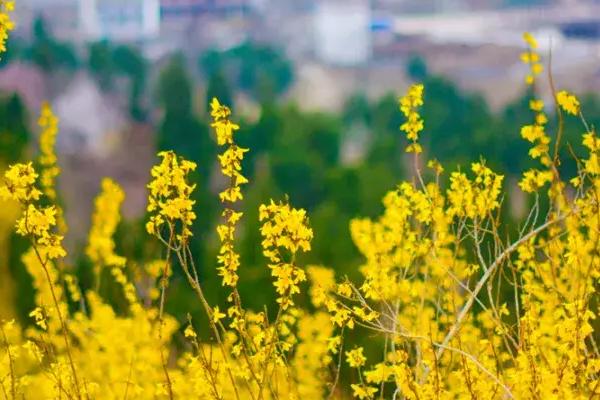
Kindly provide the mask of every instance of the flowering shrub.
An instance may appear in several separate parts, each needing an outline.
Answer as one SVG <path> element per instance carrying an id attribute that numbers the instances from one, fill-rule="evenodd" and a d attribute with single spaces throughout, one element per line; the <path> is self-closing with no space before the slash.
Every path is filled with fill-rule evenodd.
<path id="1" fill-rule="evenodd" d="M 147 231 L 164 249 L 164 258 L 139 265 L 118 254 L 113 236 L 120 221 L 120 208 L 126 194 L 114 180 L 104 178 L 97 198 L 85 253 L 93 267 L 96 287 L 84 292 L 66 261 L 62 240 L 66 231 L 55 185 L 59 172 L 54 149 L 59 122 L 49 105 L 43 106 L 39 122 L 41 129 L 39 162 L 11 165 L 4 176 L 0 197 L 22 205 L 15 232 L 29 239 L 30 248 L 22 260 L 32 278 L 36 294 L 29 327 L 5 320 L 0 325 L 0 391 L 6 399 L 175 399 L 258 399 L 379 398 L 407 399 L 452 398 L 580 399 L 600 397 L 600 359 L 594 322 L 599 301 L 596 289 L 600 275 L 600 139 L 586 123 L 576 97 L 567 91 L 554 92 L 560 120 L 554 141 L 547 132 L 543 101 L 535 98 L 530 102 L 534 122 L 522 128 L 522 137 L 533 145 L 529 155 L 542 165 L 526 172 L 518 186 L 536 196 L 529 214 L 516 235 L 507 235 L 502 224 L 503 176 L 491 170 L 483 159 L 448 175 L 448 186 L 443 185 L 444 169 L 435 159 L 426 163 L 432 173 L 422 175 L 419 157 L 424 154 L 418 138 L 426 126 L 419 113 L 426 87 L 413 85 L 399 103 L 407 122 L 400 127 L 410 141 L 406 150 L 414 160 L 414 177 L 384 195 L 382 215 L 375 219 L 357 218 L 350 223 L 351 237 L 364 258 L 359 283 L 335 276 L 334 270 L 322 266 L 301 264 L 299 254 L 310 251 L 313 234 L 306 211 L 294 208 L 287 199 L 260 205 L 259 219 L 265 268 L 271 273 L 276 310 L 249 310 L 238 290 L 240 258 L 236 250 L 236 226 L 243 216 L 236 206 L 243 198 L 242 160 L 249 149 L 239 147 L 234 139 L 239 127 L 231 119 L 231 110 L 214 98 L 211 107 L 216 142 L 225 148 L 218 161 L 227 184 L 218 196 L 223 205 L 222 224 L 216 228 L 221 247 L 215 265 L 228 298 L 226 307 L 208 302 L 190 244 L 191 226 L 203 211 L 194 209 L 192 173 L 197 165 L 169 151 L 159 153 L 159 162 L 150 172 Z M 175 268 L 187 279 L 205 313 L 207 325 L 199 327 L 191 317 L 179 322 L 165 311 L 168 284 Z M 577 177 L 561 177 L 558 154 L 565 117 L 581 118 L 586 153 L 576 160 L 579 167 Z M 526 33 L 527 52 L 521 58 L 531 69 L 525 81 L 533 87 L 542 68 L 534 37 Z M 127 303 L 120 309 L 100 295 L 101 277 L 114 279 Z M 182 332 L 187 344 L 181 350 L 172 344 L 176 332 Z M 10 26 L 0 17 L 0 41 Z M 369 338 L 369 344 L 353 344 L 355 337 Z M 542 213 L 541 196 L 548 199 L 547 212 Z M 0 1 L 0 14 L 12 4 Z"/>

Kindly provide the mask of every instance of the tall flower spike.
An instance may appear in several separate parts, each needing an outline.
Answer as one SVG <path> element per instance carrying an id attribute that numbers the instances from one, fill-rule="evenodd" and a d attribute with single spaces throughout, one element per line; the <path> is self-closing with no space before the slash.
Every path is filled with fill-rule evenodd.
<path id="1" fill-rule="evenodd" d="M 40 149 L 39 162 L 41 168 L 40 175 L 40 185 L 45 195 L 52 201 L 56 200 L 55 181 L 60 172 L 60 168 L 57 165 L 57 158 L 55 150 L 56 140 L 58 132 L 58 119 L 51 109 L 49 103 L 45 102 L 42 106 L 42 108 L 38 123 L 41 130 L 39 142 Z"/>
<path id="2" fill-rule="evenodd" d="M 223 175 L 229 179 L 228 187 L 219 194 L 221 202 L 232 204 L 243 198 L 240 186 L 249 182 L 241 173 L 244 154 L 249 150 L 237 146 L 234 139 L 234 133 L 239 129 L 238 125 L 230 121 L 231 110 L 226 106 L 222 104 L 214 97 L 211 103 L 211 115 L 214 121 L 211 125 L 215 131 L 218 145 L 226 147 L 225 151 L 218 156 Z M 230 207 L 225 207 L 222 214 L 225 222 L 218 226 L 217 230 L 221 243 L 218 259 L 218 273 L 223 279 L 223 285 L 235 287 L 238 280 L 237 270 L 239 266 L 239 257 L 234 248 L 234 237 L 237 223 L 241 218 L 243 214 Z"/>
<path id="3" fill-rule="evenodd" d="M 115 244 L 113 237 L 121 218 L 120 213 L 120 208 L 125 198 L 125 194 L 119 185 L 109 178 L 103 178 L 101 185 L 101 192 L 96 198 L 94 203 L 95 207 L 92 217 L 92 222 L 88 242 L 86 249 L 86 254 L 94 264 L 98 274 L 100 267 L 111 267 L 115 266 L 119 267 L 125 265 L 125 259 L 115 253 Z"/>
<path id="4" fill-rule="evenodd" d="M 546 114 L 544 112 L 544 103 L 541 99 L 533 98 L 529 103 L 529 107 L 535 116 L 532 124 L 521 127 L 521 136 L 526 140 L 532 143 L 533 147 L 529 151 L 529 156 L 533 159 L 539 158 L 542 165 L 547 168 L 551 167 L 552 161 L 549 151 L 550 137 L 546 134 L 545 127 L 548 121 Z M 529 66 L 529 72 L 526 78 L 526 83 L 529 85 L 534 85 L 536 76 L 544 70 L 537 52 L 537 42 L 533 36 L 529 33 L 524 33 L 523 38 L 527 46 L 527 51 L 521 54 L 521 58 L 524 63 Z M 536 191 L 547 183 L 552 181 L 553 175 L 549 169 L 530 169 L 524 173 L 519 185 L 524 192 L 532 192 Z"/>
<path id="5" fill-rule="evenodd" d="M 523 35 L 523 39 L 527 46 L 527 50 L 521 54 L 521 59 L 525 64 L 529 66 L 529 72 L 525 80 L 528 85 L 533 85 L 537 76 L 543 72 L 543 66 L 540 62 L 540 57 L 537 51 L 538 45 L 537 41 L 531 33 L 525 32 Z"/>
<path id="6" fill-rule="evenodd" d="M 423 94 L 424 88 L 422 84 L 415 84 L 410 87 L 405 96 L 400 99 L 400 110 L 406 118 L 406 121 L 400 126 L 400 130 L 406 133 L 407 139 L 412 142 L 406 147 L 406 152 L 418 154 L 422 152 L 422 146 L 418 143 L 419 133 L 424 129 L 424 123 L 418 112 L 418 108 L 423 105 Z"/>
<path id="7" fill-rule="evenodd" d="M 261 228 L 263 253 L 270 261 L 271 274 L 275 279 L 274 285 L 278 295 L 277 301 L 284 309 L 293 304 L 292 295 L 300 292 L 298 284 L 306 279 L 305 272 L 294 264 L 294 260 L 298 251 L 306 252 L 310 251 L 313 232 L 308 223 L 308 219 L 305 210 L 292 208 L 288 203 L 276 203 L 272 201 L 269 205 L 261 205 L 259 209 L 259 219 L 263 222 Z M 291 261 L 284 260 L 281 253 L 283 249 L 291 255 Z"/>
<path id="8" fill-rule="evenodd" d="M 149 203 L 146 210 L 151 213 L 150 218 L 146 225 L 147 232 L 160 237 L 162 227 L 167 223 L 172 227 L 177 235 L 177 239 L 183 242 L 193 235 L 190 228 L 196 216 L 192 208 L 195 202 L 190 197 L 196 185 L 188 182 L 188 174 L 196 169 L 196 164 L 179 157 L 173 151 L 163 151 L 157 155 L 162 158 L 160 164 L 154 166 L 151 171 L 152 180 L 147 186 L 149 190 Z M 177 222 L 181 225 L 177 233 Z"/>

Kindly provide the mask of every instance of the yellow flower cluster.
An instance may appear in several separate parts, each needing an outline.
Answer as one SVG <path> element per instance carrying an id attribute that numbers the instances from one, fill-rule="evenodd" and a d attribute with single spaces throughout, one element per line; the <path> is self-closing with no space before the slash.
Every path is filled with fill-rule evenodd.
<path id="1" fill-rule="evenodd" d="M 292 208 L 288 203 L 275 203 L 272 199 L 269 205 L 260 205 L 259 212 L 259 219 L 262 223 L 261 229 L 263 253 L 270 261 L 269 267 L 272 275 L 275 279 L 274 285 L 279 296 L 277 301 L 284 309 L 293 304 L 292 296 L 300 292 L 298 284 L 306 279 L 305 272 L 295 265 L 295 258 L 298 251 L 307 252 L 311 249 L 310 243 L 313 237 L 313 232 L 308 223 L 308 219 L 305 210 Z"/>
<path id="2" fill-rule="evenodd" d="M 14 29 L 14 22 L 10 19 L 10 14 L 14 9 L 14 1 L 10 0 L 0 0 L 0 54 L 6 52 L 6 42 L 8 38 L 9 32 Z"/>
<path id="3" fill-rule="evenodd" d="M 523 126 L 521 129 L 521 136 L 534 145 L 529 151 L 530 157 L 534 159 L 540 159 L 541 164 L 548 169 L 552 166 L 552 158 L 549 151 L 550 137 L 546 134 L 545 127 L 548 121 L 544 109 L 544 102 L 540 99 L 535 98 L 529 101 L 529 109 L 535 113 L 533 124 Z M 538 169 L 530 169 L 524 173 L 519 185 L 523 191 L 530 193 L 535 192 L 553 180 L 553 172 L 549 169 L 540 170 Z M 533 50 L 537 47 L 537 43 L 531 34 L 527 33 L 523 36 L 529 48 L 528 52 L 521 56 L 524 62 L 530 64 L 530 73 L 527 77 L 527 82 L 533 84 L 536 75 L 542 72 L 542 66 L 537 55 Z"/>
<path id="4" fill-rule="evenodd" d="M 149 203 L 146 210 L 151 213 L 150 218 L 146 225 L 147 232 L 162 238 L 161 228 L 167 223 L 169 230 L 169 241 L 176 239 L 184 243 L 192 234 L 190 228 L 196 216 L 193 210 L 194 201 L 189 199 L 196 185 L 188 183 L 188 174 L 196 169 L 196 164 L 177 156 L 171 151 L 165 151 L 158 154 L 161 159 L 160 164 L 154 166 L 151 171 L 152 181 L 148 184 L 149 194 Z"/>
<path id="5" fill-rule="evenodd" d="M 36 173 L 32 163 L 31 162 L 26 164 L 17 164 L 9 168 L 5 173 L 5 186 L 0 187 L 0 194 L 3 200 L 13 199 L 21 203 L 26 204 L 39 200 L 42 192 L 35 187 L 35 183 L 39 175 Z"/>
<path id="6" fill-rule="evenodd" d="M 55 151 L 56 139 L 58 132 L 58 119 L 54 114 L 49 103 L 43 103 L 41 113 L 38 121 L 41 131 L 39 140 L 40 144 L 40 154 L 38 160 L 41 168 L 40 177 L 40 185 L 45 195 L 52 201 L 56 200 L 55 180 L 60 173 L 60 169 L 57 164 L 57 159 Z"/>
<path id="7" fill-rule="evenodd" d="M 536 192 L 536 191 L 544 186 L 553 179 L 553 173 L 547 170 L 543 171 L 535 169 L 531 169 L 524 172 L 522 180 L 519 183 L 519 185 L 523 191 L 530 193 Z"/>
<path id="8" fill-rule="evenodd" d="M 499 206 L 498 198 L 501 193 L 503 177 L 494 173 L 482 163 L 473 163 L 470 168 L 475 175 L 471 181 L 464 173 L 458 172 L 453 172 L 450 178 L 450 187 L 447 192 L 447 196 L 450 204 L 448 211 L 451 216 L 474 218 L 483 219 Z"/>
<path id="9" fill-rule="evenodd" d="M 247 183 L 247 179 L 240 173 L 241 169 L 241 163 L 248 149 L 241 148 L 236 145 L 234 139 L 234 135 L 235 131 L 239 130 L 239 126 L 230 121 L 231 110 L 226 106 L 221 105 L 217 99 L 213 98 L 211 105 L 211 115 L 214 121 L 211 125 L 215 130 L 217 139 L 217 143 L 221 146 L 228 146 L 224 153 L 218 156 L 222 171 L 225 176 L 230 178 L 230 185 L 219 195 L 222 202 L 226 201 L 233 203 L 243 198 L 240 188 L 240 185 Z"/>
<path id="10" fill-rule="evenodd" d="M 583 135 L 583 145 L 589 150 L 590 154 L 589 159 L 584 161 L 585 168 L 585 172 L 592 175 L 600 175 L 600 138 L 598 138 L 595 132 L 589 132 Z"/>
<path id="11" fill-rule="evenodd" d="M 418 108 L 423 105 L 423 94 L 424 88 L 422 84 L 415 84 L 409 88 L 405 96 L 400 99 L 400 109 L 407 121 L 401 125 L 400 129 L 406 133 L 407 139 L 412 142 L 406 147 L 406 152 L 418 154 L 422 152 L 422 148 L 418 142 L 419 134 L 424 128 L 424 123 L 418 112 Z"/>
<path id="12" fill-rule="evenodd" d="M 537 51 L 538 45 L 537 41 L 531 33 L 525 32 L 523 35 L 523 39 L 526 43 L 528 48 L 527 51 L 521 54 L 521 60 L 529 66 L 529 73 L 526 77 L 526 83 L 529 85 L 533 85 L 535 82 L 536 76 L 543 72 L 543 66 L 540 61 L 540 57 Z"/>
<path id="13" fill-rule="evenodd" d="M 35 248 L 45 259 L 54 259 L 63 257 L 67 254 L 62 246 L 63 237 L 54 232 L 57 222 L 56 217 L 57 211 L 55 206 L 44 207 L 37 204 L 42 193 L 35 186 L 38 176 L 31 163 L 26 164 L 17 164 L 10 166 L 5 175 L 5 186 L 0 187 L 0 198 L 6 200 L 10 199 L 20 202 L 24 209 L 23 214 L 18 220 L 16 226 L 17 233 L 23 236 L 31 238 Z"/>
<path id="14" fill-rule="evenodd" d="M 556 95 L 556 99 L 558 104 L 563 110 L 572 115 L 578 115 L 580 111 L 580 105 L 578 99 L 572 94 L 564 90 L 561 90 Z"/>
<path id="15" fill-rule="evenodd" d="M 346 352 L 347 361 L 350 367 L 354 368 L 358 368 L 363 367 L 366 361 L 366 358 L 363 353 L 364 349 L 361 347 L 356 348 L 356 349 Z"/>
<path id="16" fill-rule="evenodd" d="M 237 146 L 234 140 L 234 134 L 240 127 L 230 120 L 231 111 L 226 105 L 221 105 L 217 98 L 213 98 L 211 105 L 212 126 L 216 132 L 217 143 L 221 146 L 227 146 L 226 150 L 218 157 L 223 175 L 229 179 L 228 186 L 219 195 L 221 202 L 232 204 L 244 198 L 241 192 L 241 185 L 249 182 L 241 173 L 244 154 L 249 150 Z M 219 264 L 218 273 L 223 279 L 223 285 L 234 287 L 237 283 L 238 279 L 237 271 L 239 266 L 239 257 L 234 248 L 234 240 L 236 225 L 243 215 L 241 212 L 236 212 L 232 207 L 226 207 L 222 213 L 225 223 L 218 226 L 217 230 L 221 243 L 218 259 Z"/>
<path id="17" fill-rule="evenodd" d="M 125 194 L 119 185 L 109 178 L 104 178 L 101 183 L 101 192 L 96 198 L 94 202 L 95 206 L 92 216 L 92 222 L 88 239 L 88 244 L 85 251 L 97 270 L 95 275 L 98 275 L 101 267 L 121 267 L 125 265 L 125 258 L 118 256 L 115 252 L 115 244 L 113 237 L 120 220 L 120 208 L 125 198 Z"/>

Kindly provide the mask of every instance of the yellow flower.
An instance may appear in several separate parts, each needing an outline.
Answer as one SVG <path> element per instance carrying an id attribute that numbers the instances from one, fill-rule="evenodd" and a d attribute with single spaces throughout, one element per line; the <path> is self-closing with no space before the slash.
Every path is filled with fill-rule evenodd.
<path id="1" fill-rule="evenodd" d="M 572 115 L 579 115 L 580 104 L 577 98 L 572 94 L 564 90 L 563 90 L 556 93 L 556 98 L 557 102 L 562 109 L 568 113 Z"/>
<path id="2" fill-rule="evenodd" d="M 434 159 L 433 160 L 429 160 L 427 164 L 427 167 L 433 170 L 436 174 L 437 175 L 439 175 L 444 172 L 444 169 L 442 165 L 438 160 Z"/>
<path id="3" fill-rule="evenodd" d="M 36 307 L 34 310 L 29 313 L 30 317 L 34 318 L 36 325 L 38 325 L 44 331 L 48 329 L 46 318 L 46 316 L 42 309 L 40 307 Z"/>
<path id="4" fill-rule="evenodd" d="M 31 201 L 35 201 L 39 199 L 42 193 L 35 186 L 38 175 L 35 171 L 31 162 L 24 164 L 16 164 L 10 167 L 5 173 L 5 186 L 0 188 L 0 198 L 6 200 L 11 199 L 23 203 L 27 203 Z"/>
<path id="5" fill-rule="evenodd" d="M 213 308 L 213 312 L 212 319 L 215 324 L 219 323 L 219 321 L 225 317 L 225 314 L 221 312 L 218 306 L 216 306 Z"/>
<path id="6" fill-rule="evenodd" d="M 544 104 L 543 100 L 537 99 L 533 99 L 529 101 L 529 106 L 532 111 L 540 112 L 543 111 L 544 105 Z"/>
<path id="7" fill-rule="evenodd" d="M 187 338 L 195 339 L 197 336 L 196 332 L 195 332 L 193 327 L 190 323 L 190 325 L 188 325 L 184 331 L 184 336 Z"/>
<path id="8" fill-rule="evenodd" d="M 363 366 L 364 365 L 366 361 L 366 357 L 364 356 L 363 351 L 364 351 L 362 347 L 358 347 L 354 349 L 346 352 L 346 360 L 350 367 L 354 368 L 358 368 Z"/>
<path id="9" fill-rule="evenodd" d="M 274 285 L 279 296 L 277 301 L 285 309 L 294 303 L 290 296 L 300 292 L 298 284 L 306 279 L 305 272 L 292 263 L 281 262 L 280 251 L 286 249 L 292 256 L 292 261 L 298 251 L 310 252 L 310 243 L 313 237 L 313 232 L 309 225 L 305 210 L 292 208 L 288 203 L 275 203 L 272 199 L 269 205 L 262 204 L 259 208 L 259 220 L 263 222 L 260 230 L 263 238 L 262 245 L 263 253 L 270 261 L 271 274 L 275 279 Z"/>
<path id="10" fill-rule="evenodd" d="M 526 32 L 524 33 L 523 34 L 523 39 L 531 49 L 537 49 L 538 45 L 537 41 L 531 33 L 527 32 Z"/>
<path id="11" fill-rule="evenodd" d="M 541 171 L 534 169 L 525 172 L 522 179 L 519 183 L 519 185 L 523 191 L 531 193 L 535 192 L 541 188 L 547 183 L 552 181 L 553 175 L 551 171 Z"/>
<path id="12" fill-rule="evenodd" d="M 39 141 L 40 145 L 40 151 L 39 162 L 41 169 L 40 184 L 45 195 L 51 200 L 56 200 L 55 181 L 60 172 L 60 168 L 57 165 L 57 159 L 55 151 L 56 139 L 58 132 L 58 119 L 47 102 L 43 102 L 41 114 L 38 120 L 38 124 L 41 129 L 40 137 Z"/>
<path id="13" fill-rule="evenodd" d="M 353 392 L 353 396 L 358 398 L 362 400 L 365 399 L 372 399 L 374 395 L 378 390 L 377 388 L 372 387 L 362 384 L 351 384 L 351 388 Z"/>
<path id="14" fill-rule="evenodd" d="M 244 198 L 240 186 L 249 182 L 241 173 L 244 154 L 249 150 L 237 146 L 234 140 L 234 134 L 240 127 L 229 120 L 232 111 L 225 105 L 221 105 L 217 98 L 213 98 L 211 104 L 211 115 L 214 121 L 211 125 L 215 131 L 218 145 L 227 147 L 223 153 L 218 156 L 222 174 L 227 177 L 228 186 L 219 193 L 219 198 L 222 203 L 228 203 L 232 204 Z M 222 213 L 225 223 L 218 226 L 217 230 L 221 243 L 219 254 L 217 258 L 219 265 L 217 269 L 218 273 L 222 278 L 222 284 L 226 286 L 235 287 L 238 280 L 237 270 L 239 266 L 239 257 L 234 248 L 235 228 L 243 214 L 227 206 Z"/>
<path id="15" fill-rule="evenodd" d="M 113 236 L 120 221 L 120 208 L 125 196 L 123 191 L 118 184 L 108 178 L 103 178 L 101 185 L 101 192 L 95 200 L 95 208 L 92 217 L 92 223 L 89 234 L 88 244 L 86 248 L 86 254 L 99 269 L 102 266 L 110 267 L 115 266 L 122 266 L 126 263 L 124 258 L 115 254 L 115 244 Z"/>
<path id="16" fill-rule="evenodd" d="M 535 77 L 543 72 L 543 66 L 540 62 L 540 58 L 536 50 L 538 46 L 536 39 L 529 33 L 527 32 L 523 34 L 523 38 L 526 43 L 528 47 L 527 52 L 523 53 L 521 57 L 522 62 L 528 65 L 529 69 L 529 73 L 526 77 L 526 83 L 529 85 L 533 85 L 535 82 Z M 533 105 L 540 110 L 534 110 L 540 112 L 543 105 L 538 104 Z"/>
<path id="17" fill-rule="evenodd" d="M 365 377 L 367 382 L 372 383 L 379 384 L 383 382 L 386 382 L 393 373 L 393 368 L 385 363 L 378 363 L 370 370 L 365 372 Z"/>
<path id="18" fill-rule="evenodd" d="M 415 84 L 410 87 L 405 96 L 400 99 L 400 109 L 407 121 L 401 125 L 400 130 L 404 131 L 407 137 L 412 143 L 407 147 L 406 152 L 413 153 L 418 153 L 422 152 L 422 148 L 417 142 L 419 136 L 419 132 L 423 130 L 424 124 L 417 110 L 421 106 L 423 105 L 423 92 L 424 88 L 422 84 Z"/>
<path id="19" fill-rule="evenodd" d="M 489 212 L 495 210 L 499 205 L 498 199 L 502 188 L 503 176 L 494 173 L 482 163 L 473 163 L 471 169 L 475 173 L 475 177 L 471 181 L 464 173 L 456 172 L 452 173 L 450 180 L 450 188 L 447 192 L 447 196 L 450 203 L 448 211 L 450 215 L 455 215 L 461 217 L 465 216 L 471 218 L 485 218 Z"/>
<path id="20" fill-rule="evenodd" d="M 217 142 L 220 146 L 233 143 L 233 135 L 235 131 L 239 130 L 239 126 L 231 122 L 229 119 L 231 112 L 227 106 L 221 105 L 217 98 L 213 98 L 211 102 L 211 115 L 214 121 L 211 125 L 215 130 L 217 135 Z"/>
<path id="21" fill-rule="evenodd" d="M 177 237 L 181 241 L 186 241 L 192 234 L 190 228 L 196 216 L 192 208 L 195 202 L 189 198 L 197 185 L 188 183 L 188 174 L 196 169 L 196 164 L 177 156 L 171 151 L 164 151 L 157 154 L 163 160 L 152 168 L 151 173 L 153 179 L 147 186 L 150 192 L 147 210 L 151 213 L 149 221 L 146 225 L 147 232 L 160 237 L 162 227 L 166 221 L 173 226 L 176 222 L 180 222 L 180 232 Z"/>

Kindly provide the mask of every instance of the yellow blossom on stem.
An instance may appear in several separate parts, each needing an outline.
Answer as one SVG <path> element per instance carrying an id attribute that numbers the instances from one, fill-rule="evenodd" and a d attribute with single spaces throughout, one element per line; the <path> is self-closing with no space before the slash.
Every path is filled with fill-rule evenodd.
<path id="1" fill-rule="evenodd" d="M 115 244 L 113 237 L 121 218 L 120 213 L 120 208 L 125 196 L 124 192 L 119 185 L 109 178 L 104 178 L 101 183 L 101 192 L 96 198 L 94 202 L 95 206 L 86 250 L 86 254 L 98 269 L 103 266 L 110 267 L 116 266 L 120 267 L 125 264 L 125 259 L 115 253 Z"/>
<path id="2" fill-rule="evenodd" d="M 62 258 L 67 254 L 62 245 L 62 236 L 55 233 L 57 210 L 55 206 L 42 207 L 35 203 L 40 199 L 41 192 L 36 188 L 35 184 L 38 176 L 31 163 L 27 164 L 16 164 L 9 167 L 5 174 L 5 186 L 0 187 L 0 197 L 6 200 L 11 199 L 20 202 L 24 209 L 23 215 L 17 220 L 16 231 L 19 235 L 30 237 L 42 255 L 50 259 Z"/>
<path id="3" fill-rule="evenodd" d="M 364 350 L 361 346 L 350 351 L 346 351 L 346 360 L 350 367 L 354 368 L 358 368 L 363 366 L 364 365 L 366 361 L 366 357 L 364 355 Z"/>
<path id="4" fill-rule="evenodd" d="M 60 173 L 60 169 L 57 165 L 57 159 L 55 151 L 56 139 L 58 132 L 58 119 L 50 107 L 49 103 L 45 102 L 42 106 L 41 114 L 38 120 L 38 124 L 41 129 L 39 142 L 40 150 L 39 163 L 41 168 L 40 179 L 40 185 L 45 195 L 52 201 L 56 200 L 55 180 Z"/>
<path id="5" fill-rule="evenodd" d="M 296 253 L 300 251 L 306 252 L 310 251 L 310 243 L 313 237 L 313 232 L 309 225 L 305 210 L 292 208 L 288 203 L 275 203 L 272 199 L 269 205 L 262 204 L 259 208 L 259 220 L 263 223 L 260 230 L 263 238 L 262 244 L 263 254 L 272 262 L 269 266 L 272 275 L 275 279 L 274 285 L 279 296 L 277 301 L 284 309 L 293 304 L 292 295 L 300 292 L 298 284 L 306 279 L 305 272 L 294 264 Z M 283 251 L 287 251 L 291 262 L 285 262 Z"/>
<path id="6" fill-rule="evenodd" d="M 214 97 L 211 104 L 211 115 L 214 121 L 211 125 L 215 131 L 218 145 L 226 147 L 225 151 L 218 157 L 222 173 L 228 180 L 228 185 L 219 195 L 221 202 L 232 205 L 243 198 L 240 186 L 249 182 L 241 173 L 244 154 L 249 150 L 237 146 L 234 139 L 234 134 L 240 127 L 230 120 L 231 110 L 226 106 L 222 104 Z M 243 214 L 234 210 L 230 205 L 222 213 L 225 222 L 218 226 L 217 230 L 221 243 L 218 259 L 218 273 L 222 278 L 223 285 L 235 287 L 238 280 L 237 270 L 239 266 L 239 256 L 234 248 L 234 239 L 236 226 Z"/>
<path id="7" fill-rule="evenodd" d="M 190 228 L 196 216 L 193 210 L 194 201 L 189 198 L 197 185 L 188 183 L 188 174 L 196 169 L 196 164 L 177 156 L 173 151 L 163 151 L 157 155 L 162 158 L 160 164 L 154 166 L 151 171 L 152 181 L 148 184 L 149 194 L 149 203 L 146 210 L 151 213 L 146 226 L 147 232 L 157 236 L 161 236 L 161 229 L 166 223 L 175 231 L 178 225 L 177 239 L 184 242 L 192 235 Z"/>
<path id="8" fill-rule="evenodd" d="M 36 325 L 38 325 L 44 331 L 48 329 L 48 328 L 46 320 L 46 316 L 42 309 L 40 307 L 36 307 L 34 310 L 29 313 L 30 317 L 34 318 Z"/>
<path id="9" fill-rule="evenodd" d="M 500 205 L 498 200 L 502 186 L 503 176 L 494 173 L 482 163 L 473 163 L 471 168 L 475 175 L 473 179 L 469 179 L 464 173 L 456 172 L 452 173 L 450 180 L 450 188 L 447 192 L 447 196 L 450 203 L 449 211 L 450 215 L 455 215 L 460 217 L 479 218 L 483 218 L 487 216 L 489 212 L 495 210 Z"/>
<path id="10" fill-rule="evenodd" d="M 543 171 L 532 169 L 525 172 L 522 179 L 519 183 L 519 187 L 524 191 L 530 193 L 535 192 L 541 188 L 547 183 L 552 181 L 553 175 L 551 171 Z"/>
<path id="11" fill-rule="evenodd" d="M 35 186 L 38 175 L 35 171 L 33 164 L 30 162 L 26 164 L 16 164 L 12 166 L 5 172 L 4 179 L 4 186 L 0 187 L 0 197 L 4 200 L 12 199 L 22 203 L 27 203 L 38 200 L 42 193 Z"/>
<path id="12" fill-rule="evenodd" d="M 561 90 L 556 95 L 556 99 L 559 106 L 566 112 L 572 115 L 578 115 L 580 108 L 580 104 L 577 98 L 572 94 L 564 90 Z"/>
<path id="13" fill-rule="evenodd" d="M 410 153 L 420 153 L 423 151 L 419 143 L 418 145 L 419 132 L 423 130 L 424 124 L 422 119 L 417 111 L 419 107 L 423 105 L 423 92 L 424 88 L 422 84 L 415 84 L 410 87 L 405 96 L 400 99 L 400 109 L 407 121 L 401 125 L 400 130 L 404 131 L 408 139 L 412 143 L 407 147 L 406 151 Z"/>
<path id="14" fill-rule="evenodd" d="M 195 339 L 197 336 L 196 332 L 195 332 L 193 327 L 190 323 L 190 325 L 188 325 L 184 331 L 184 336 L 187 338 Z"/>
<path id="15" fill-rule="evenodd" d="M 351 384 L 351 388 L 353 393 L 353 396 L 357 398 L 362 400 L 367 399 L 372 399 L 378 390 L 377 388 L 368 386 L 363 384 Z"/>
<path id="16" fill-rule="evenodd" d="M 530 71 L 526 78 L 526 83 L 529 85 L 533 85 L 535 81 L 536 76 L 543 72 L 543 66 L 540 62 L 540 58 L 536 50 L 539 47 L 536 40 L 531 33 L 527 32 L 523 34 L 523 38 L 528 48 L 526 52 L 521 55 L 522 62 L 528 65 Z"/>

